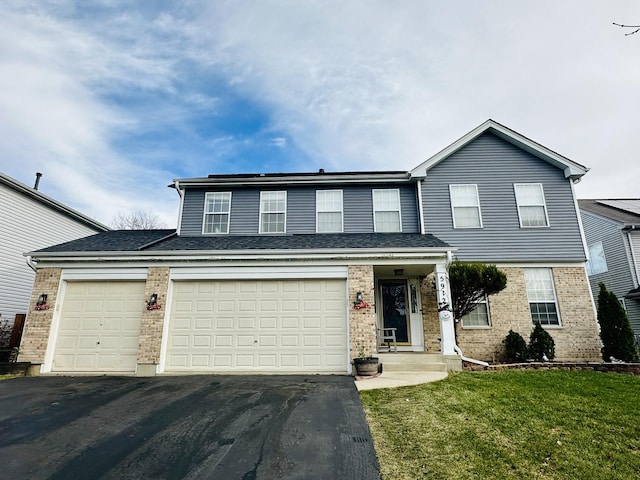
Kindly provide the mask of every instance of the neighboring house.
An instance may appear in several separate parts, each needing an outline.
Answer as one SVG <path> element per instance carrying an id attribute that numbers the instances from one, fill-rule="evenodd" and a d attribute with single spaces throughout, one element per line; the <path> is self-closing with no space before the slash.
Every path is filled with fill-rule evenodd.
<path id="1" fill-rule="evenodd" d="M 107 232 L 30 253 L 39 266 L 32 303 L 42 291 L 48 293 L 52 309 L 29 312 L 20 359 L 38 364 L 41 372 L 124 372 L 142 374 L 199 372 L 350 373 L 351 359 L 360 353 L 374 354 L 381 350 L 381 328 L 395 328 L 400 351 L 422 353 L 454 370 L 462 367 L 457 342 L 467 356 L 492 361 L 503 348 L 502 341 L 511 328 L 528 338 L 534 321 L 540 321 L 555 337 L 557 359 L 598 360 L 600 348 L 596 320 L 585 269 L 586 254 L 572 185 L 587 172 L 586 168 L 493 121 L 489 120 L 411 171 L 339 172 L 216 175 L 175 180 L 173 186 L 181 197 L 178 230 Z M 508 288 L 484 302 L 458 326 L 438 306 L 449 304 L 450 290 L 445 268 L 452 258 L 495 263 L 508 274 Z M 388 358 L 407 360 L 405 355 L 388 353 Z"/>
<path id="2" fill-rule="evenodd" d="M 619 298 L 626 310 L 631 324 L 637 336 L 640 336 L 640 290 L 639 286 L 640 258 L 640 199 L 579 199 L 579 205 L 590 257 L 587 268 L 592 291 L 597 302 L 599 291 L 599 283 L 602 282 Z"/>
<path id="3" fill-rule="evenodd" d="M 0 172 L 0 229 L 2 230 L 0 244 L 0 313 L 4 319 L 13 320 L 17 314 L 27 314 L 35 277 L 34 271 L 28 265 L 24 253 L 42 248 L 54 244 L 68 241 L 108 230 L 107 227 L 43 194 L 35 188 L 31 188 Z"/>

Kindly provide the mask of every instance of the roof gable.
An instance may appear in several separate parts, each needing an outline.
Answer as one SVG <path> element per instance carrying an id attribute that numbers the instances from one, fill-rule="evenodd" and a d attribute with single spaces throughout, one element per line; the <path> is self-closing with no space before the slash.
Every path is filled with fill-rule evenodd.
<path id="1" fill-rule="evenodd" d="M 4 185 L 10 189 L 23 195 L 37 202 L 58 213 L 87 226 L 97 231 L 108 231 L 110 228 L 91 218 L 45 195 L 34 188 L 31 188 L 7 175 L 0 173 L 0 184 Z"/>
<path id="2" fill-rule="evenodd" d="M 456 141 L 410 171 L 411 176 L 416 177 L 424 177 L 430 169 L 476 139 L 484 133 L 489 132 L 525 151 L 545 161 L 558 168 L 563 170 L 565 178 L 578 179 L 588 172 L 588 168 L 569 159 L 490 119 L 489 119 Z"/>

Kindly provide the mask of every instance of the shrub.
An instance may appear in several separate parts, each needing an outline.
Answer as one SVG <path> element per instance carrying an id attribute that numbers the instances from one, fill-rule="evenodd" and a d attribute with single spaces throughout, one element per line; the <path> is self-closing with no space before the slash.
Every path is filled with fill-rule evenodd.
<path id="1" fill-rule="evenodd" d="M 545 355 L 547 360 L 553 360 L 555 357 L 555 342 L 549 333 L 541 326 L 540 322 L 537 322 L 530 336 L 529 347 L 529 354 L 534 360 L 539 361 L 545 360 Z"/>
<path id="2" fill-rule="evenodd" d="M 600 336 L 603 344 L 602 351 L 603 360 L 607 361 L 611 361 L 611 357 L 628 362 L 638 362 L 638 352 L 635 343 L 634 333 L 632 329 L 626 312 L 614 293 L 610 291 L 606 288 L 605 284 L 601 282 L 598 300 L 598 321 L 600 325 Z"/>
<path id="3" fill-rule="evenodd" d="M 522 336 L 518 333 L 510 330 L 508 334 L 503 341 L 505 348 L 505 360 L 508 362 L 524 362 L 528 357 L 528 350 L 526 342 Z"/>

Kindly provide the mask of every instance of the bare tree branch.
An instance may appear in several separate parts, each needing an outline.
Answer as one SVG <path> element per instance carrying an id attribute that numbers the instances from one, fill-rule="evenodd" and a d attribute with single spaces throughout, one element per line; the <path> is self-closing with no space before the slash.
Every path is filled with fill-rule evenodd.
<path id="1" fill-rule="evenodd" d="M 159 229 L 163 228 L 166 226 L 162 220 L 156 215 L 149 211 L 140 209 L 135 211 L 126 213 L 120 212 L 114 216 L 111 225 L 114 229 L 127 230 L 136 230 Z"/>
<path id="2" fill-rule="evenodd" d="M 623 35 L 627 36 L 632 35 L 640 31 L 640 25 L 626 25 L 620 24 L 613 22 L 613 26 L 614 25 L 624 28 L 634 28 L 635 30 L 629 33 L 626 33 Z"/>

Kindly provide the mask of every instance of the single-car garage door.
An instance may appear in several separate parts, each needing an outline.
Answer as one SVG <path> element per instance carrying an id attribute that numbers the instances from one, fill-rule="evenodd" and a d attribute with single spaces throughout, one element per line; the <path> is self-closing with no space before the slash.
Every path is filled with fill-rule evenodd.
<path id="1" fill-rule="evenodd" d="M 232 371 L 279 372 L 346 373 L 347 366 L 346 280 L 320 279 L 316 280 L 246 280 L 178 281 L 174 282 L 165 371 L 207 371 L 228 372 Z"/>
<path id="2" fill-rule="evenodd" d="M 145 282 L 94 282 L 86 282 L 68 282 L 66 286 L 54 356 L 52 370 L 62 372 L 134 372 L 136 368 L 139 336 L 144 302 Z"/>

